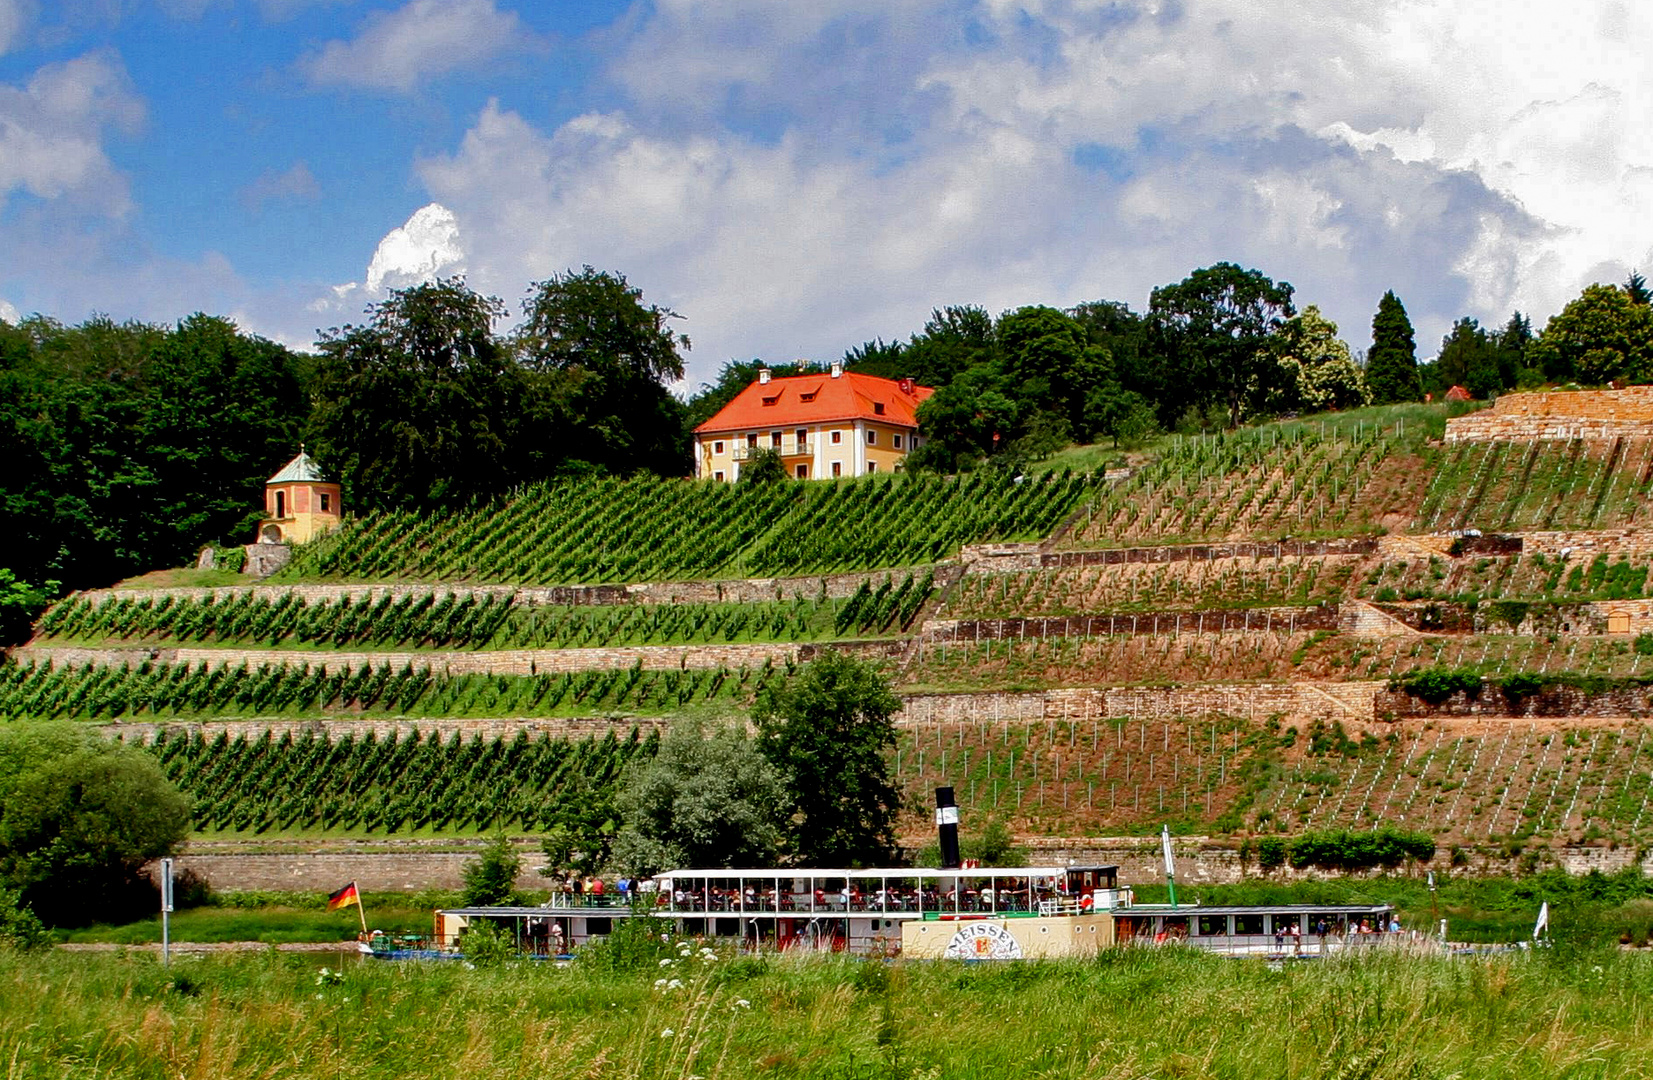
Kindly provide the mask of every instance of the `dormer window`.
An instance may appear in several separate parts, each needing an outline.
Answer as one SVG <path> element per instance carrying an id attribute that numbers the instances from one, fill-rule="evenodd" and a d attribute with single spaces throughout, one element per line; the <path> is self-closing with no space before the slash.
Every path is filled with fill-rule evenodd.
<path id="1" fill-rule="evenodd" d="M 763 405 L 767 407 L 774 406 L 778 403 L 780 395 L 778 394 L 771 396 L 766 396 L 762 398 Z"/>
<path id="2" fill-rule="evenodd" d="M 810 391 L 812 392 L 802 393 L 799 396 L 800 401 L 805 402 L 811 402 L 815 399 L 817 391 Z"/>
<path id="3" fill-rule="evenodd" d="M 885 404 L 881 402 L 875 402 L 873 405 L 874 411 L 876 415 L 884 415 L 885 411 Z"/>

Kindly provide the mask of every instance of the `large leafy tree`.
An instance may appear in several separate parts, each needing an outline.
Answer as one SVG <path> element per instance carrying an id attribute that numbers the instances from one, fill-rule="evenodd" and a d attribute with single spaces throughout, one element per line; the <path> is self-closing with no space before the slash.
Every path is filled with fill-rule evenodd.
<path id="1" fill-rule="evenodd" d="M 310 404 L 301 390 L 301 359 L 279 345 L 243 334 L 230 321 L 196 314 L 173 328 L 112 321 L 99 315 L 74 328 L 36 316 L 14 327 L 0 323 L 0 445 L 9 467 L 0 479 L 0 501 L 7 522 L 8 566 L 24 581 L 59 580 L 71 588 L 102 584 L 136 571 L 177 564 L 203 542 L 250 536 L 247 519 L 258 510 L 263 480 L 295 450 Z"/>
<path id="2" fill-rule="evenodd" d="M 175 851 L 190 830 L 191 802 L 165 778 L 153 756 L 72 725 L 40 723 L 0 728 L 0 882 L 20 890 L 26 903 L 46 922 L 65 926 L 125 915 L 145 884 L 139 873 L 146 863 Z"/>
<path id="3" fill-rule="evenodd" d="M 1366 384 L 1374 404 L 1386 404 L 1422 400 L 1422 388 L 1417 363 L 1413 329 L 1403 305 L 1392 290 L 1386 292 L 1380 302 L 1373 321 L 1373 342 L 1367 356 Z"/>
<path id="4" fill-rule="evenodd" d="M 813 661 L 788 685 L 766 687 L 755 708 L 760 749 L 784 779 L 793 808 L 786 830 L 786 847 L 800 864 L 819 866 L 862 866 L 883 863 L 895 854 L 894 826 L 901 796 L 889 777 L 888 753 L 897 741 L 893 719 L 901 704 L 872 665 L 830 650 Z"/>
<path id="5" fill-rule="evenodd" d="M 1070 315 L 1052 307 L 1028 306 L 1006 314 L 998 322 L 997 335 L 1006 382 L 1019 402 L 1025 424 L 1038 412 L 1059 420 L 1070 433 L 1081 433 L 1084 426 L 1084 411 L 1088 394 L 1114 381 L 1111 359 L 1105 350 L 1089 341 L 1085 328 Z"/>
<path id="6" fill-rule="evenodd" d="M 522 375 L 492 330 L 505 311 L 500 301 L 474 292 L 460 279 L 448 279 L 394 291 L 386 301 L 369 306 L 367 324 L 333 329 L 323 333 L 315 376 L 317 405 L 311 426 L 322 466 L 345 485 L 349 497 L 359 508 L 419 507 L 455 502 L 504 490 L 517 478 L 509 450 L 523 395 Z"/>
<path id="7" fill-rule="evenodd" d="M 1280 333 L 1280 363 L 1284 370 L 1282 395 L 1292 406 L 1317 411 L 1351 408 L 1367 404 L 1370 399 L 1363 376 L 1346 343 L 1339 338 L 1337 325 L 1322 316 L 1317 306 L 1309 305 L 1298 315 L 1286 321 Z"/>
<path id="8" fill-rule="evenodd" d="M 902 372 L 922 385 L 940 388 L 948 385 L 965 373 L 994 363 L 998 356 L 997 328 L 991 315 L 983 308 L 973 305 L 952 305 L 933 310 L 922 331 L 912 337 L 902 354 Z"/>
<path id="9" fill-rule="evenodd" d="M 275 469 L 294 454 L 308 411 L 295 356 L 283 347 L 261 338 L 244 335 L 228 320 L 197 313 L 184 321 L 155 348 L 149 373 L 155 400 L 147 416 L 144 436 L 157 482 L 157 555 L 169 564 L 184 560 L 204 537 L 236 541 L 249 540 L 261 515 L 264 482 Z"/>
<path id="10" fill-rule="evenodd" d="M 681 475 L 688 469 L 684 406 L 667 390 L 667 384 L 682 379 L 684 370 L 680 351 L 690 348 L 690 340 L 670 327 L 680 316 L 669 309 L 644 303 L 642 292 L 622 276 L 587 266 L 533 284 L 523 306 L 524 321 L 516 332 L 515 349 L 526 370 L 542 377 L 535 380 L 536 393 L 556 398 L 574 435 L 568 447 L 569 456 L 618 473 L 646 469 L 668 475 Z"/>
<path id="11" fill-rule="evenodd" d="M 1600 384 L 1622 377 L 1640 383 L 1653 378 L 1653 313 L 1646 304 L 1638 303 L 1630 292 L 1615 285 L 1592 284 L 1551 319 L 1528 350 L 1529 357 L 1551 380 L 1574 379 L 1586 384 Z"/>
<path id="12" fill-rule="evenodd" d="M 741 725 L 708 726 L 685 720 L 671 727 L 653 758 L 638 758 L 627 768 L 616 803 L 625 822 L 613 847 L 613 861 L 633 873 L 653 873 L 668 869 L 773 865 L 779 852 L 788 800 L 781 772 L 761 753 Z"/>
<path id="13" fill-rule="evenodd" d="M 1005 387 L 996 364 L 986 364 L 969 370 L 942 388 L 920 405 L 917 414 L 925 441 L 907 460 L 908 469 L 953 472 L 969 468 L 1004 449 L 1019 428 L 1020 408 Z"/>
<path id="14" fill-rule="evenodd" d="M 1182 282 L 1157 288 L 1151 293 L 1149 319 L 1175 375 L 1190 396 L 1190 405 L 1218 404 L 1225 410 L 1229 426 L 1234 426 L 1278 392 L 1282 372 L 1275 355 L 1274 338 L 1295 311 L 1292 303 L 1293 289 L 1288 282 L 1275 282 L 1259 271 L 1224 262 L 1194 272 Z"/>

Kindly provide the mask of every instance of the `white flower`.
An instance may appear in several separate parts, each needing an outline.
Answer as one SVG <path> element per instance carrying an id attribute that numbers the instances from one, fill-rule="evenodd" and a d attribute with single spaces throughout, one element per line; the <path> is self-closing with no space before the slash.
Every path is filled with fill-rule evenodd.
<path id="1" fill-rule="evenodd" d="M 681 981 L 673 978 L 666 986 L 667 991 L 681 988 L 683 985 Z"/>
<path id="2" fill-rule="evenodd" d="M 662 968 L 668 968 L 674 966 L 674 961 L 667 959 L 663 959 L 659 961 L 659 966 Z"/>
<path id="3" fill-rule="evenodd" d="M 673 1029 L 667 1028 L 662 1031 L 661 1036 L 663 1038 L 668 1038 L 673 1037 L 675 1033 Z"/>
<path id="4" fill-rule="evenodd" d="M 740 1008 L 749 1009 L 751 1005 L 750 1001 L 746 999 L 738 999 L 734 1002 L 734 1006 Z"/>
<path id="5" fill-rule="evenodd" d="M 662 988 L 667 984 L 667 980 L 665 978 L 661 978 L 654 981 L 655 988 Z"/>

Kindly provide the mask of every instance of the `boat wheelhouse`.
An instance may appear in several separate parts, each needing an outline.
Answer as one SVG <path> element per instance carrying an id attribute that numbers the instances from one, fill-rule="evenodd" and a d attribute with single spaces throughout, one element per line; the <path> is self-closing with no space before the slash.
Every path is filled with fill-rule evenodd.
<path id="1" fill-rule="evenodd" d="M 611 933 L 617 921 L 652 914 L 646 907 L 634 908 L 623 895 L 607 896 L 561 897 L 543 906 L 481 906 L 441 909 L 435 912 L 431 945 L 438 950 L 456 950 L 464 933 L 478 920 L 490 922 L 512 937 L 518 952 L 530 956 L 559 955 L 593 938 L 603 937 Z"/>

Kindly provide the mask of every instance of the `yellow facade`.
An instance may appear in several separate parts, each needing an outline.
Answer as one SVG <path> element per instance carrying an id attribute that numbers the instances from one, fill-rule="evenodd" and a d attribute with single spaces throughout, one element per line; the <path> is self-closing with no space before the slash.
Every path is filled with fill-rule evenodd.
<path id="1" fill-rule="evenodd" d="M 267 482 L 265 516 L 259 527 L 257 543 L 304 543 L 337 527 L 342 521 L 341 490 L 339 485 L 323 479 L 313 460 L 301 450 L 300 454 Z"/>
<path id="2" fill-rule="evenodd" d="M 700 433 L 695 440 L 697 477 L 731 482 L 738 479 L 745 462 L 755 449 L 773 449 L 780 453 L 789 476 L 798 479 L 825 479 L 901 472 L 905 459 L 920 441 L 916 431 L 899 425 L 856 419 L 786 427 Z"/>

